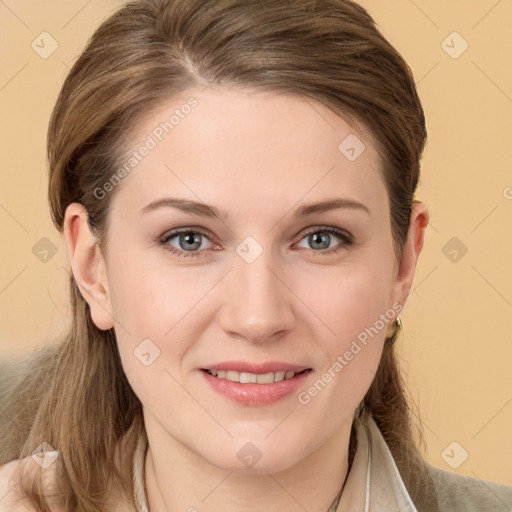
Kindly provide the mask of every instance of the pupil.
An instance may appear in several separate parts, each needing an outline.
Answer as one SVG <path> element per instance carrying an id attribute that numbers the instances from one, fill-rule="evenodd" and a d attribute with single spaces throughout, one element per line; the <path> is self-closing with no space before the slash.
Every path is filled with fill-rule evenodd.
<path id="1" fill-rule="evenodd" d="M 329 245 L 328 241 L 329 237 L 327 234 L 319 235 L 317 234 L 319 233 L 312 234 L 313 244 L 318 244 L 316 243 L 322 244 L 323 241 L 323 247 L 320 248 L 325 248 Z"/>
<path id="2" fill-rule="evenodd" d="M 193 247 L 197 249 L 199 245 L 200 247 L 200 239 L 199 241 L 200 235 L 198 234 L 191 233 L 187 233 L 183 235 L 182 236 L 182 241 L 184 240 L 186 244 L 193 244 L 191 245 L 197 244 L 197 247 Z"/>

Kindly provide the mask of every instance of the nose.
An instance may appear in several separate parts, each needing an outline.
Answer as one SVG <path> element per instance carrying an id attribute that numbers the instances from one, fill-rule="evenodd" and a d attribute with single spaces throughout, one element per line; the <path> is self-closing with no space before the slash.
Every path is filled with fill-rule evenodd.
<path id="1" fill-rule="evenodd" d="M 219 321 L 222 328 L 227 334 L 254 342 L 261 343 L 267 340 L 274 340 L 278 336 L 290 331 L 295 324 L 296 316 L 293 309 L 295 296 L 292 292 L 282 269 L 271 262 L 271 251 L 264 251 L 253 263 L 248 263 L 237 256 L 232 270 L 226 278 L 223 288 L 222 305 L 219 315 Z"/>

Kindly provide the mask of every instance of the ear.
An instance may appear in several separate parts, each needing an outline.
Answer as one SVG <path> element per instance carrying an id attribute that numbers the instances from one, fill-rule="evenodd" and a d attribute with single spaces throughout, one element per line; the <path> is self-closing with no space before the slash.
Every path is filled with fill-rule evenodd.
<path id="1" fill-rule="evenodd" d="M 426 231 L 429 221 L 429 214 L 427 206 L 418 200 L 412 203 L 408 234 L 400 258 L 396 277 L 394 283 L 394 300 L 400 303 L 404 307 L 410 292 L 418 259 L 423 247 Z"/>
<path id="2" fill-rule="evenodd" d="M 64 221 L 64 235 L 73 274 L 82 295 L 89 305 L 93 322 L 100 330 L 107 330 L 114 326 L 108 281 L 106 263 L 95 238 L 91 232 L 88 222 L 88 214 L 82 204 L 72 203 L 66 209 Z"/>

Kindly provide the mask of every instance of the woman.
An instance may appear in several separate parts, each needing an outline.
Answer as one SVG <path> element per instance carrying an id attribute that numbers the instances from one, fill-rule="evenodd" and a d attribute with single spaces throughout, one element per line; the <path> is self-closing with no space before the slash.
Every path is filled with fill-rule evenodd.
<path id="1" fill-rule="evenodd" d="M 71 263 L 73 327 L 67 338 L 29 363 L 11 397 L 11 422 L 1 444 L 3 506 L 8 510 L 123 511 L 225 510 L 394 511 L 509 510 L 512 500 L 509 487 L 451 474 L 428 465 L 419 452 L 393 346 L 400 329 L 399 313 L 406 304 L 429 218 L 427 207 L 414 198 L 426 136 L 424 114 L 408 66 L 376 28 L 367 12 L 351 1 L 236 0 L 204 2 L 197 0 L 141 0 L 127 4 L 101 25 L 67 77 L 53 113 L 48 136 L 50 208 L 55 225 L 64 234 Z"/>

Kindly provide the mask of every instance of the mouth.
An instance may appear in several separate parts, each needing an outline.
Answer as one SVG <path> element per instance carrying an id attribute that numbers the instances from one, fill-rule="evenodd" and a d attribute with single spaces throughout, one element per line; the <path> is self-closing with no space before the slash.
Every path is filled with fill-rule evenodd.
<path id="1" fill-rule="evenodd" d="M 272 384 L 274 383 L 292 379 L 299 375 L 311 372 L 311 367 L 298 372 L 292 371 L 281 370 L 259 374 L 247 372 L 240 372 L 233 370 L 224 370 L 202 369 L 202 371 L 214 377 L 242 384 Z"/>
<path id="2" fill-rule="evenodd" d="M 205 382 L 213 391 L 227 399 L 243 406 L 261 407 L 276 403 L 282 399 L 293 394 L 299 388 L 307 384 L 313 369 L 284 363 L 269 363 L 262 365 L 257 365 L 248 363 L 238 364 L 240 371 L 232 370 L 233 366 L 237 366 L 237 362 L 227 362 L 219 365 L 215 368 L 202 368 L 200 373 L 204 376 Z M 245 371 L 251 369 L 255 373 Z"/>

